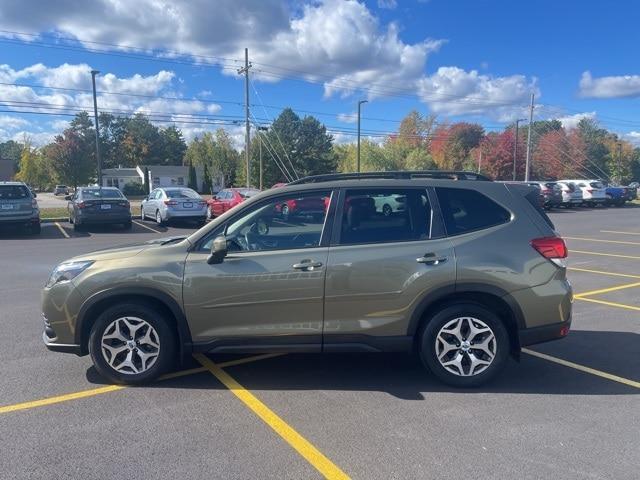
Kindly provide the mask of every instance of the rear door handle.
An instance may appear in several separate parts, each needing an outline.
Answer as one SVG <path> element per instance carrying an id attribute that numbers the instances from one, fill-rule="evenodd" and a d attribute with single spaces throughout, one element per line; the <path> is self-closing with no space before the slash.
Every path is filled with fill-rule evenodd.
<path id="1" fill-rule="evenodd" d="M 428 254 L 426 254 L 422 257 L 417 258 L 415 262 L 421 263 L 427 265 L 438 265 L 447 261 L 447 257 L 436 257 L 436 255 L 432 253 Z"/>
<path id="2" fill-rule="evenodd" d="M 310 260 L 303 260 L 302 262 L 298 263 L 292 265 L 292 268 L 299 270 L 303 270 L 308 271 L 314 270 L 316 268 L 322 267 L 323 263 Z"/>

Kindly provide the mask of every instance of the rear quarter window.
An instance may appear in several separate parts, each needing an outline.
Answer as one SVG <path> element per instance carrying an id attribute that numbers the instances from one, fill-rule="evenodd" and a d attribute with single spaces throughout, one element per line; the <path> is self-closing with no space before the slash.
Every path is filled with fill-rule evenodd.
<path id="1" fill-rule="evenodd" d="M 462 234 L 491 227 L 509 222 L 511 218 L 511 213 L 486 196 L 474 190 L 455 188 L 435 188 L 440 205 L 447 233 L 449 236 Z"/>

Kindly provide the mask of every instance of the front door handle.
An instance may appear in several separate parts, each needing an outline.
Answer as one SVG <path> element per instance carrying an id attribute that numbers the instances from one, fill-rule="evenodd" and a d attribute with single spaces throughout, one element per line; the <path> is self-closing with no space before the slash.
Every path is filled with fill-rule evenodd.
<path id="1" fill-rule="evenodd" d="M 294 264 L 293 263 L 292 268 L 299 270 L 310 271 L 314 270 L 316 268 L 322 267 L 323 263 L 310 260 L 304 260 L 299 263 Z"/>
<path id="2" fill-rule="evenodd" d="M 447 257 L 438 257 L 434 254 L 432 253 L 428 253 L 423 256 L 416 259 L 416 262 L 421 263 L 427 265 L 438 265 L 447 261 Z"/>

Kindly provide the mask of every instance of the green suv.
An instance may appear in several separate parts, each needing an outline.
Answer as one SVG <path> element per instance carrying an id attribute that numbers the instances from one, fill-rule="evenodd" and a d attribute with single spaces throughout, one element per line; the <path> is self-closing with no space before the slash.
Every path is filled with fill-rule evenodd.
<path id="1" fill-rule="evenodd" d="M 91 356 L 97 370 L 114 383 L 140 383 L 153 379 L 194 352 L 237 353 L 282 352 L 417 352 L 425 366 L 443 382 L 462 387 L 479 385 L 497 374 L 510 354 L 517 357 L 521 347 L 566 336 L 571 322 L 572 292 L 563 262 L 568 251 L 538 203 L 538 190 L 521 185 L 492 182 L 479 175 L 461 172 L 389 172 L 374 174 L 339 174 L 310 177 L 261 193 L 219 217 L 190 236 L 164 239 L 86 254 L 61 263 L 52 273 L 43 291 L 44 341 L 48 349 Z"/>

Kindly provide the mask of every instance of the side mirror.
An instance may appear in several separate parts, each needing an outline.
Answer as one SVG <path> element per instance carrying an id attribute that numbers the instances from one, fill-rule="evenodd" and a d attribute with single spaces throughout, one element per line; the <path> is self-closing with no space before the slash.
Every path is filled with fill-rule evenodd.
<path id="1" fill-rule="evenodd" d="M 72 198 L 72 196 L 70 195 L 66 195 L 64 198 L 65 200 L 70 201 Z"/>
<path id="2" fill-rule="evenodd" d="M 34 198 L 38 197 L 37 196 L 37 193 L 36 192 L 32 192 Z"/>
<path id="3" fill-rule="evenodd" d="M 207 264 L 218 264 L 222 263 L 224 258 L 227 254 L 227 240 L 224 235 L 220 235 L 214 239 L 212 245 L 211 249 L 211 253 L 207 259 Z"/>

